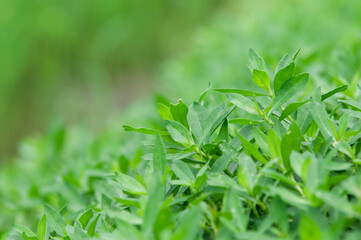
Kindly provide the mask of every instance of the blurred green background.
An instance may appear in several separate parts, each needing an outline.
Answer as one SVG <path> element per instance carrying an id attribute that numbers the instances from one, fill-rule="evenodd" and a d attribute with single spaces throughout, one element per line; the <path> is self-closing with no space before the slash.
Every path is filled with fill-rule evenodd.
<path id="1" fill-rule="evenodd" d="M 52 1 L 0 0 L 0 159 L 8 159 L 16 153 L 17 142 L 25 136 L 43 133 L 53 119 L 60 119 L 67 124 L 82 123 L 87 125 L 89 131 L 101 130 L 111 121 L 119 121 L 119 115 L 130 114 L 123 111 L 126 106 L 157 91 L 174 101 L 191 96 L 205 88 L 210 81 L 214 87 L 244 87 L 250 80 L 246 67 L 248 49 L 252 47 L 269 61 L 272 69 L 283 54 L 293 52 L 303 44 L 299 60 L 299 66 L 312 74 L 315 83 L 327 88 L 331 88 L 330 79 L 340 82 L 351 81 L 359 73 L 361 1 L 323 0 L 268 1 L 264 0 L 247 1 L 217 0 L 108 0 Z"/>
<path id="2" fill-rule="evenodd" d="M 205 23 L 212 13 L 220 4 L 219 0 L 196 1 L 140 0 L 108 0 L 52 1 L 0 0 L 0 154 L 0 159 L 14 154 L 16 144 L 21 137 L 43 131 L 52 119 L 59 118 L 68 123 L 83 121 L 94 129 L 105 124 L 107 118 L 117 113 L 131 100 L 153 88 L 151 82 L 161 61 L 175 53 L 185 49 L 195 27 Z"/>
<path id="3" fill-rule="evenodd" d="M 5 236 L 12 221 L 35 227 L 45 203 L 50 204 L 58 209 L 66 205 L 74 212 L 85 206 L 81 194 L 74 194 L 74 186 L 87 186 L 88 176 L 109 173 L 115 169 L 124 168 L 124 172 L 136 169 L 137 164 L 142 162 L 140 156 L 145 149 L 137 135 L 121 132 L 121 124 L 126 123 L 136 126 L 156 125 L 160 122 L 154 102 L 162 102 L 167 97 L 172 103 L 181 98 L 188 104 L 211 83 L 213 87 L 232 88 L 255 88 L 247 67 L 248 51 L 251 47 L 264 57 L 272 75 L 278 60 L 286 53 L 292 53 L 303 45 L 297 60 L 298 71 L 309 72 L 311 77 L 308 87 L 322 86 L 322 92 L 343 84 L 350 84 L 347 95 L 354 96 L 361 77 L 361 1 L 327 0 L 256 0 L 252 1 L 240 0 L 77 0 L 46 1 L 40 0 L 0 0 L 0 159 L 17 159 L 0 167 L 0 237 Z"/>

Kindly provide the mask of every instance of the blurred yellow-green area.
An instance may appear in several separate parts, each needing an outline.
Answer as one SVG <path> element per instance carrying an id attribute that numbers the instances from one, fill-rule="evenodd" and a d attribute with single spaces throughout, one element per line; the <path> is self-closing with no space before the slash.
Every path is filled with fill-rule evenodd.
<path id="1" fill-rule="evenodd" d="M 118 112 L 130 100 L 152 89 L 152 81 L 155 70 L 163 59 L 185 48 L 194 28 L 205 23 L 221 2 L 216 0 L 199 1 L 135 0 L 108 0 L 52 1 L 0 0 L 0 120 L 0 159 L 13 154 L 17 143 L 21 137 L 43 131 L 52 119 L 60 118 L 67 122 L 82 121 L 94 127 L 104 124 L 106 117 Z"/>

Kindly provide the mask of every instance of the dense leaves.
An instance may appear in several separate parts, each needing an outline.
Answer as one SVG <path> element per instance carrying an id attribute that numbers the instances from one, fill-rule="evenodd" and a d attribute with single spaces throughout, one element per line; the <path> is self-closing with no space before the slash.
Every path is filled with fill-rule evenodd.
<path id="1" fill-rule="evenodd" d="M 145 143 L 137 139 L 124 141 L 125 147 L 136 144 L 142 145 L 132 158 L 111 152 L 111 162 L 118 162 L 110 167 L 99 162 L 95 166 L 89 163 L 93 170 L 64 173 L 63 178 L 57 186 L 62 188 L 58 193 L 64 192 L 63 206 L 56 209 L 46 204 L 45 213 L 39 222 L 36 235 L 30 228 L 18 224 L 14 225 L 12 235 L 28 239 L 85 239 L 91 237 L 102 239 L 296 239 L 338 239 L 342 238 L 357 239 L 361 225 L 361 174 L 358 166 L 361 162 L 361 126 L 359 122 L 361 108 L 357 102 L 342 94 L 348 87 L 342 85 L 323 95 L 319 88 L 308 94 L 305 90 L 309 76 L 306 72 L 295 75 L 295 58 L 284 57 L 280 62 L 273 79 L 269 77 L 264 59 L 251 50 L 249 67 L 253 75 L 252 80 L 268 94 L 262 94 L 234 89 L 216 89 L 189 105 L 179 100 L 177 104 L 167 103 L 157 104 L 162 122 L 154 129 L 123 126 L 126 131 L 134 131 L 129 136 L 142 134 L 147 137 Z M 48 202 L 44 188 L 31 191 L 37 201 Z M 341 100 L 332 102 L 325 99 L 333 98 L 336 93 L 341 95 Z M 106 158 L 105 153 L 96 156 Z M 213 94 L 221 97 L 216 99 Z"/>

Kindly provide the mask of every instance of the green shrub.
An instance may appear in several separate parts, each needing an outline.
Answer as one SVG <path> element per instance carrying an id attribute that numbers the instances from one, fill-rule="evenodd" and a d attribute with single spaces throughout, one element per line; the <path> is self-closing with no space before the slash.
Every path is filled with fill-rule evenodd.
<path id="1" fill-rule="evenodd" d="M 40 173 L 45 172 L 31 188 L 26 190 L 22 199 L 22 206 L 39 206 L 44 203 L 44 212 L 37 226 L 30 227 L 33 231 L 23 225 L 15 224 L 9 234 L 15 238 L 32 239 L 86 239 L 94 237 L 101 239 L 325 239 L 358 239 L 361 215 L 361 175 L 358 167 L 361 162 L 361 123 L 361 104 L 344 94 L 348 86 L 342 85 L 328 92 L 323 92 L 318 87 L 308 94 L 304 91 L 310 75 L 296 71 L 295 60 L 298 52 L 291 56 L 286 55 L 279 61 L 275 74 L 271 76 L 263 59 L 250 49 L 249 64 L 253 82 L 258 86 L 258 90 L 207 88 L 190 106 L 180 100 L 175 104 L 159 101 L 157 109 L 163 121 L 152 128 L 122 126 L 127 131 L 140 132 L 125 135 L 122 139 L 115 134 L 105 134 L 94 141 L 85 142 L 86 135 L 76 134 L 81 137 L 75 141 L 71 135 L 68 139 L 84 145 L 73 145 L 65 141 L 67 132 L 61 127 L 55 127 L 49 137 L 43 141 L 29 143 L 25 152 L 38 158 L 43 154 Z M 360 88 L 351 89 L 355 96 L 359 95 Z M 12 204 L 3 200 L 1 204 L 7 206 Z M 58 175 L 52 176 L 53 170 Z"/>

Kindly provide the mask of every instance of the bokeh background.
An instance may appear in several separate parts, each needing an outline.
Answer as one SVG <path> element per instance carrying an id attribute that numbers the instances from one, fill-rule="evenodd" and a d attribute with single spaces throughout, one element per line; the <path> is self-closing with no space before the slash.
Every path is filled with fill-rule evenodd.
<path id="1" fill-rule="evenodd" d="M 0 159 L 15 155 L 18 140 L 25 136 L 43 132 L 53 119 L 60 119 L 66 123 L 83 122 L 93 129 L 99 129 L 111 116 L 115 117 L 128 102 L 153 89 L 154 76 L 161 61 L 185 49 L 194 30 L 199 26 L 205 24 L 221 4 L 219 0 L 196 1 L 132 0 L 49 1 L 37 0 L 32 1 L 20 0 L 0 0 L 0 7 L 0 137 Z"/>
<path id="2" fill-rule="evenodd" d="M 233 88 L 257 88 L 251 81 L 251 76 L 247 68 L 248 50 L 252 48 L 266 59 L 271 76 L 279 60 L 285 53 L 292 54 L 302 46 L 297 62 L 297 71 L 310 72 L 309 91 L 320 85 L 323 93 L 336 86 L 348 84 L 347 95 L 352 96 L 361 89 L 361 0 L 251 0 L 64 0 L 60 1 L 26 0 L 0 0 L 0 240 L 11 230 L 10 222 L 22 223 L 34 229 L 42 213 L 44 203 L 60 209 L 66 205 L 69 212 L 74 213 L 88 204 L 83 192 L 91 191 L 88 183 L 115 170 L 131 173 L 140 162 L 144 147 L 135 134 L 126 135 L 121 129 L 121 124 L 160 128 L 160 119 L 157 115 L 157 103 L 175 102 L 180 98 L 189 105 L 211 82 L 212 87 Z"/>
<path id="3" fill-rule="evenodd" d="M 294 51 L 303 44 L 301 63 L 313 62 L 311 72 L 327 71 L 319 66 L 321 62 L 326 67 L 339 60 L 346 71 L 359 66 L 352 51 L 359 49 L 360 31 L 360 1 L 318 0 L 272 1 L 258 0 L 254 1 L 208 0 L 195 1 L 163 0 L 51 1 L 1 0 L 0 17 L 0 159 L 4 161 L 15 155 L 19 140 L 26 136 L 43 133 L 55 118 L 67 124 L 85 123 L 92 132 L 103 128 L 109 120 L 114 120 L 129 103 L 153 92 L 160 92 L 174 99 L 204 88 L 209 81 L 215 86 L 224 84 L 241 86 L 249 78 L 245 69 L 248 49 L 253 47 L 272 63 L 285 53 Z M 329 74 L 340 73 L 331 66 Z"/>

